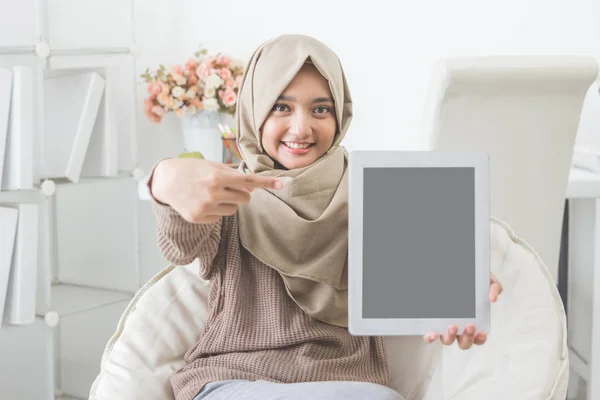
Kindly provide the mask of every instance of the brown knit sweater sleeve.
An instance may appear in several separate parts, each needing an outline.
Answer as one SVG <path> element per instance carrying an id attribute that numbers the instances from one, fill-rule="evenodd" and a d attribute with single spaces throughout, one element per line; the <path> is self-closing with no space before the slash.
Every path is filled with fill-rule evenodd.
<path id="1" fill-rule="evenodd" d="M 168 262 L 178 265 L 186 265 L 198 258 L 200 266 L 200 274 L 204 280 L 210 278 L 211 267 L 218 250 L 221 236 L 222 219 L 214 223 L 204 224 L 196 224 L 188 222 L 171 207 L 159 202 L 153 197 L 151 188 L 154 169 L 148 181 L 149 192 L 152 199 L 152 203 L 157 225 L 157 242 L 159 249 Z"/>

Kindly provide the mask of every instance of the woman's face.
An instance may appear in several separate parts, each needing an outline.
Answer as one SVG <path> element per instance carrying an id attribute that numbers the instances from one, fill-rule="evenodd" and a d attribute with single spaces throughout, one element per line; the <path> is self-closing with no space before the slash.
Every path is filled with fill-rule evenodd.
<path id="1" fill-rule="evenodd" d="M 337 128 L 334 103 L 329 87 L 328 82 L 312 64 L 305 64 L 289 85 L 280 96 L 263 124 L 261 129 L 262 145 L 267 154 L 275 161 L 287 169 L 295 169 L 305 167 L 315 162 L 329 150 L 333 143 Z"/>

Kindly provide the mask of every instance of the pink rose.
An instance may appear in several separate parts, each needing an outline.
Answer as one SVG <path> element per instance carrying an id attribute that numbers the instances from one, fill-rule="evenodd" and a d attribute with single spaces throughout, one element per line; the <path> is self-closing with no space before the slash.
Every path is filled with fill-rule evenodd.
<path id="1" fill-rule="evenodd" d="M 225 55 L 222 55 L 217 58 L 217 63 L 225 66 L 229 65 L 231 61 L 231 58 Z"/>
<path id="2" fill-rule="evenodd" d="M 182 76 L 184 73 L 183 67 L 180 65 L 175 65 L 170 68 L 170 73 L 173 75 L 177 75 Z"/>
<path id="3" fill-rule="evenodd" d="M 209 66 L 205 63 L 201 63 L 196 69 L 196 74 L 199 79 L 204 80 L 209 74 Z"/>
<path id="4" fill-rule="evenodd" d="M 147 115 L 149 114 L 151 110 L 154 105 L 154 103 L 152 99 L 145 99 L 143 103 L 144 111 L 146 114 Z"/>
<path id="5" fill-rule="evenodd" d="M 185 113 L 183 109 L 179 108 L 176 112 L 177 116 L 181 118 L 182 117 L 183 117 Z"/>
<path id="6" fill-rule="evenodd" d="M 160 81 L 159 82 L 159 83 L 161 87 L 162 88 L 161 93 L 162 94 L 168 95 L 170 93 L 171 89 L 169 85 L 164 82 Z"/>
<path id="7" fill-rule="evenodd" d="M 162 119 L 165 114 L 165 112 L 163 108 L 159 106 L 154 106 L 153 107 L 152 102 L 146 102 L 145 100 L 144 105 L 144 110 L 146 115 L 150 121 L 155 123 L 159 123 L 163 120 Z"/>
<path id="8" fill-rule="evenodd" d="M 229 107 L 235 105 L 237 98 L 237 96 L 234 91 L 230 90 L 226 90 L 222 98 L 224 105 Z"/>
<path id="9" fill-rule="evenodd" d="M 219 70 L 219 75 L 225 80 L 226 80 L 232 77 L 232 75 L 231 71 L 227 68 L 221 68 L 220 72 Z"/>
<path id="10" fill-rule="evenodd" d="M 148 84 L 147 88 L 150 95 L 155 96 L 156 96 L 161 93 L 162 89 L 162 86 L 161 86 L 159 81 L 155 80 Z"/>
<path id="11" fill-rule="evenodd" d="M 190 77 L 188 78 L 188 82 L 190 86 L 193 86 L 197 84 L 199 80 L 197 76 L 195 74 L 191 73 L 190 72 Z"/>
<path id="12" fill-rule="evenodd" d="M 170 74 L 177 85 L 185 85 L 187 81 L 186 77 L 182 75 L 174 74 Z"/>
<path id="13" fill-rule="evenodd" d="M 238 87 L 240 86 L 242 78 L 241 74 L 240 76 L 235 77 L 235 83 L 236 85 L 234 86 Z"/>
<path id="14" fill-rule="evenodd" d="M 185 65 L 185 67 L 190 71 L 196 70 L 195 69 L 197 65 L 196 60 L 195 62 L 194 58 L 189 58 Z"/>
<path id="15" fill-rule="evenodd" d="M 152 113 L 148 114 L 147 115 L 149 120 L 152 122 L 156 123 L 160 123 L 162 121 L 162 117 L 160 117 Z"/>
<path id="16" fill-rule="evenodd" d="M 166 113 L 164 109 L 162 107 L 158 106 L 153 106 L 151 110 L 152 113 L 156 115 L 157 115 L 162 118 Z"/>
<path id="17" fill-rule="evenodd" d="M 230 78 L 225 81 L 225 87 L 228 89 L 233 89 L 235 86 L 235 81 L 232 79 Z"/>

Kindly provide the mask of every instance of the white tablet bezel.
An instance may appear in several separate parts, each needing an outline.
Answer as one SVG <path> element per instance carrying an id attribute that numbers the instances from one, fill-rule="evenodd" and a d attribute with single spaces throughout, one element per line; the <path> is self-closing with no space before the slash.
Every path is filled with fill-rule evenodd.
<path id="1" fill-rule="evenodd" d="M 431 332 L 444 333 L 450 325 L 457 325 L 461 333 L 466 324 L 474 324 L 478 331 L 489 332 L 489 284 L 490 280 L 489 221 L 490 217 L 489 172 L 489 157 L 486 153 L 463 152 L 400 151 L 356 151 L 349 154 L 349 200 L 348 293 L 348 327 L 351 334 L 360 336 L 417 335 L 424 335 Z M 388 318 L 368 319 L 362 318 L 362 285 L 363 267 L 362 263 L 363 221 L 363 172 L 365 168 L 385 168 L 388 167 L 398 168 L 433 167 L 473 167 L 475 172 L 475 204 L 476 300 L 476 318 L 454 319 L 443 318 L 407 319 Z"/>

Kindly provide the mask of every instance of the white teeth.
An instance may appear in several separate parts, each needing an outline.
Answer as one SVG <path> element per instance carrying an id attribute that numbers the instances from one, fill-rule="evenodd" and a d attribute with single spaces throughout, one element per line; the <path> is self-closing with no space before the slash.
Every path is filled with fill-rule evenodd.
<path id="1" fill-rule="evenodd" d="M 305 143 L 301 144 L 292 142 L 284 142 L 288 147 L 296 149 L 305 149 L 309 147 L 310 145 L 311 144 Z"/>

